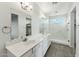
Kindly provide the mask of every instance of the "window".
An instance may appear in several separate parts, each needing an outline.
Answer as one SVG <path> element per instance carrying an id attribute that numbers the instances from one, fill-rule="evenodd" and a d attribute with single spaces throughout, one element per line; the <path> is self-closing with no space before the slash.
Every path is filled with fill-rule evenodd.
<path id="1" fill-rule="evenodd" d="M 50 19 L 50 21 L 52 24 L 56 24 L 61 25 L 65 24 L 65 18 L 63 17 L 58 17 L 56 18 Z"/>
<path id="2" fill-rule="evenodd" d="M 57 40 L 61 39 L 59 40 L 67 39 L 68 38 L 67 34 L 68 36 L 67 26 L 66 28 L 67 22 L 67 17 L 65 16 L 59 16 L 55 17 L 54 17 L 50 19 L 49 20 L 49 29 L 50 27 L 49 32 L 51 34 L 51 38 L 54 39 L 59 39 Z"/>

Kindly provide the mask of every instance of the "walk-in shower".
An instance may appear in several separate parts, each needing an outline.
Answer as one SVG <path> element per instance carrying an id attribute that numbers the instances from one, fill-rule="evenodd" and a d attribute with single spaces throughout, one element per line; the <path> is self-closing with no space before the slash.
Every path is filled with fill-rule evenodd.
<path id="1" fill-rule="evenodd" d="M 68 23 L 67 25 L 68 19 L 67 18 L 67 14 L 64 15 L 54 16 L 53 16 L 47 19 L 42 19 L 41 23 L 40 27 L 41 25 L 41 30 L 40 30 L 43 34 L 45 33 L 49 34 L 48 33 L 50 34 L 49 39 L 51 39 L 53 41 L 57 41 L 68 42 Z"/>
<path id="2" fill-rule="evenodd" d="M 54 18 L 54 16 L 50 18 L 49 19 L 49 33 L 51 34 L 50 38 L 53 40 L 57 40 L 60 41 L 58 40 L 62 41 L 67 42 L 68 38 L 68 32 L 67 28 L 68 30 L 67 23 L 67 16 L 65 15 L 61 16 L 55 16 Z"/>

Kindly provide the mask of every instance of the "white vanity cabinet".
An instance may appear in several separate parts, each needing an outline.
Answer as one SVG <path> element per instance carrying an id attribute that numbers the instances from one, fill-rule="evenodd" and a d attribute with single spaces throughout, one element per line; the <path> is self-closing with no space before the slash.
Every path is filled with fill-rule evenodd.
<path id="1" fill-rule="evenodd" d="M 43 42 L 43 46 L 42 44 L 43 48 L 42 47 L 43 50 L 43 57 L 45 55 L 51 43 L 51 41 L 46 38 L 41 42 Z"/>
<path id="2" fill-rule="evenodd" d="M 40 38 L 39 40 L 35 40 L 35 42 L 31 41 L 33 42 L 29 41 L 30 42 L 32 42 L 27 45 L 27 43 L 25 46 L 24 42 L 21 42 L 7 47 L 7 56 L 10 57 L 43 57 L 47 51 L 47 50 L 49 47 L 51 42 L 49 42 L 51 41 L 46 38 Z M 10 54 L 10 52 L 11 52 L 11 53 Z"/>
<path id="3" fill-rule="evenodd" d="M 47 39 L 46 39 L 44 40 L 43 41 L 43 49 L 42 47 L 43 51 L 43 56 L 44 56 L 47 50 Z"/>
<path id="4" fill-rule="evenodd" d="M 42 57 L 43 56 L 42 53 L 43 53 L 42 46 L 43 45 L 41 41 L 40 43 L 33 48 L 34 56 L 37 57 Z"/>
<path id="5" fill-rule="evenodd" d="M 48 48 L 49 48 L 51 44 L 51 40 L 47 39 L 48 43 Z"/>
<path id="6" fill-rule="evenodd" d="M 21 56 L 24 57 L 43 57 L 43 51 L 44 53 L 43 48 L 43 42 L 41 42 L 38 44 L 30 50 Z"/>
<path id="7" fill-rule="evenodd" d="M 22 55 L 21 57 L 29 57 L 33 56 L 33 50 L 32 49 Z"/>
<path id="8" fill-rule="evenodd" d="M 35 57 L 43 57 L 47 51 L 51 43 L 51 41 L 46 38 L 44 38 L 40 43 L 33 48 L 33 50 Z"/>
<path id="9" fill-rule="evenodd" d="M 17 57 L 9 51 L 7 49 L 7 56 L 10 57 Z"/>

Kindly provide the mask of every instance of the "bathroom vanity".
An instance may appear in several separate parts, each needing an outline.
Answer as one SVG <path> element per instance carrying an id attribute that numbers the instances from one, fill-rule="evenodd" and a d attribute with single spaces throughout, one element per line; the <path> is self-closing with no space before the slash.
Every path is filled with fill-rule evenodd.
<path id="1" fill-rule="evenodd" d="M 33 36 L 29 37 L 27 41 L 25 42 L 22 41 L 11 45 L 6 46 L 7 52 L 7 56 L 10 57 L 43 57 L 45 54 L 51 43 L 51 42 L 52 41 L 48 40 L 48 35 L 41 35 L 37 36 Z"/>

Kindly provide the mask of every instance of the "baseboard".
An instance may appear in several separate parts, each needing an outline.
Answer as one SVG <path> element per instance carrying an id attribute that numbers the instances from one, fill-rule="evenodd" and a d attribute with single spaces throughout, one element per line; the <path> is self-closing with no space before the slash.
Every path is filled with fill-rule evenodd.
<path id="1" fill-rule="evenodd" d="M 70 46 L 70 43 L 68 42 L 63 41 L 56 39 L 51 39 L 50 38 L 51 42 L 53 42 L 66 45 Z"/>

